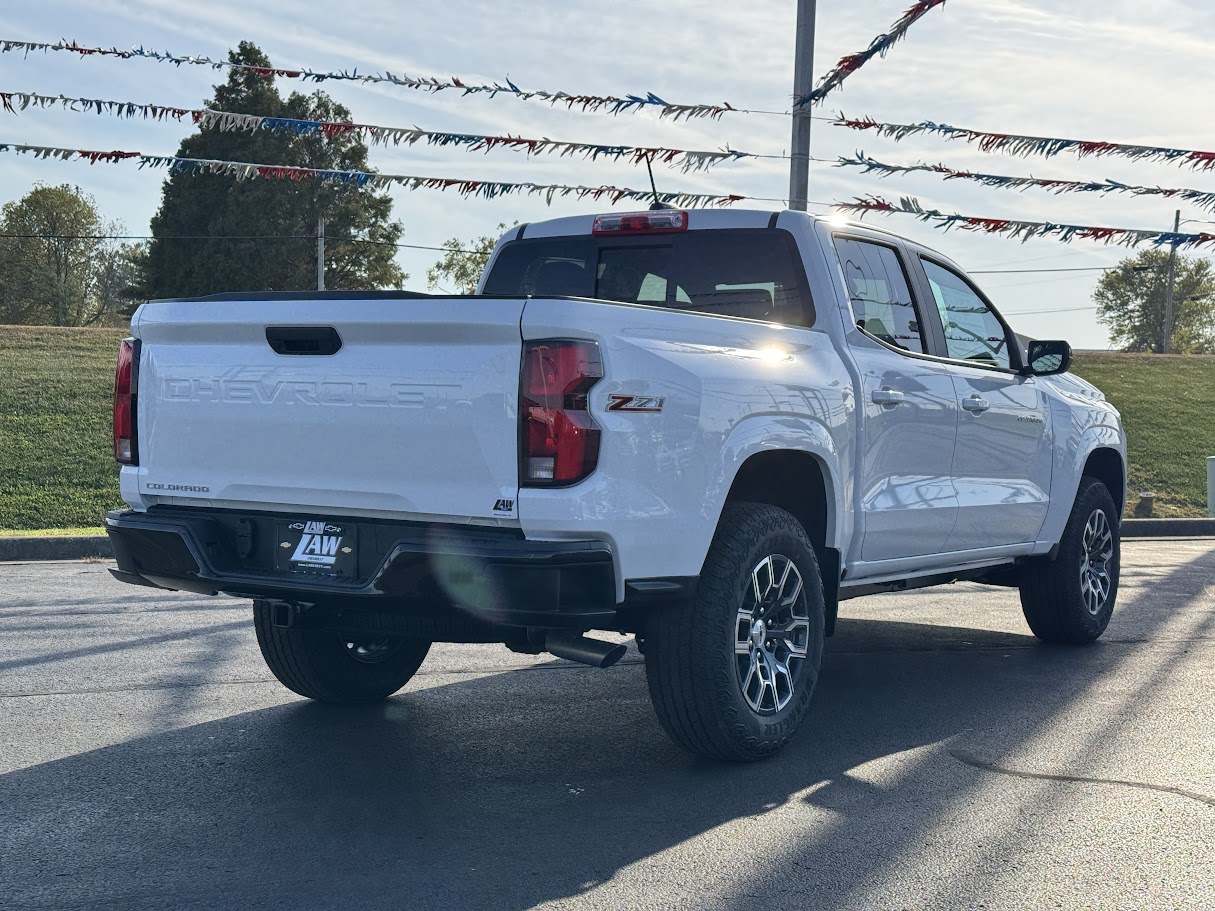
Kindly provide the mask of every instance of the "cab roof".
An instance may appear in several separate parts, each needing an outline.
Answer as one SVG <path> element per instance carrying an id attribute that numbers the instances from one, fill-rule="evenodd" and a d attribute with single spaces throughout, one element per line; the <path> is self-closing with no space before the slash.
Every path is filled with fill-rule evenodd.
<path id="1" fill-rule="evenodd" d="M 776 227 L 778 218 L 782 227 L 790 227 L 790 219 L 803 219 L 811 226 L 822 224 L 834 232 L 854 232 L 881 235 L 919 252 L 927 253 L 962 271 L 952 259 L 937 251 L 896 232 L 875 224 L 846 218 L 836 214 L 818 215 L 792 210 L 767 210 L 732 208 L 688 209 L 675 208 L 688 213 L 688 230 Z M 499 244 L 514 240 L 552 237 L 590 235 L 597 215 L 621 215 L 619 211 L 609 212 L 563 217 L 525 224 L 512 229 L 503 236 Z"/>

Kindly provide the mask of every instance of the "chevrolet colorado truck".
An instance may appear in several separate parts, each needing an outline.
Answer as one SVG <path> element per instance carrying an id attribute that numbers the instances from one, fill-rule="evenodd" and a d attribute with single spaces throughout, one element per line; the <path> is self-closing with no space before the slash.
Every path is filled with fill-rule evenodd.
<path id="1" fill-rule="evenodd" d="M 310 699 L 352 704 L 386 699 L 414 676 L 433 642 L 487 642 L 605 667 L 621 657 L 623 634 L 635 635 L 659 721 L 677 743 L 701 756 L 753 761 L 788 743 L 807 710 L 840 601 L 962 580 L 1016 588 L 1033 633 L 1047 642 L 1088 643 L 1105 630 L 1116 602 L 1126 458 L 1120 415 L 1093 386 L 1067 373 L 1072 354 L 1066 342 L 1021 340 L 961 268 L 936 252 L 883 230 L 791 212 L 659 210 L 559 219 L 513 228 L 493 250 L 476 296 L 344 292 L 232 294 L 148 303 L 139 309 L 118 357 L 113 440 L 127 509 L 106 516 L 120 579 L 135 584 L 252 599 L 257 639 L 270 669 L 287 687 Z"/>

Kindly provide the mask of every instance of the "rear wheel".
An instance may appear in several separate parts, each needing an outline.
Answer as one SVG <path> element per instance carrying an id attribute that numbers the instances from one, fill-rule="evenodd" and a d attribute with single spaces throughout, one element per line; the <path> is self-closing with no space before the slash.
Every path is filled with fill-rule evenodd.
<path id="1" fill-rule="evenodd" d="M 711 758 L 748 761 L 767 757 L 787 744 L 797 730 L 809 704 L 821 664 L 824 627 L 824 598 L 815 551 L 802 526 L 789 512 L 770 505 L 744 503 L 728 506 L 723 516 L 703 570 L 694 600 L 665 608 L 651 615 L 645 634 L 647 679 L 659 721 L 672 739 L 691 752 Z"/>
<path id="2" fill-rule="evenodd" d="M 1096 640 L 1108 626 L 1116 602 L 1120 568 L 1120 547 L 1117 508 L 1105 484 L 1094 478 L 1084 476 L 1054 561 L 1042 561 L 1024 567 L 1020 583 L 1020 594 L 1024 614 L 1033 633 L 1044 641 L 1068 644 L 1082 644 Z"/>
<path id="3" fill-rule="evenodd" d="M 269 603 L 258 601 L 253 604 L 257 637 L 263 657 L 275 677 L 287 687 L 300 695 L 323 702 L 353 704 L 379 702 L 401 689 L 419 669 L 431 645 L 430 641 L 418 639 L 356 638 L 328 631 L 277 627 L 272 623 L 272 609 Z"/>

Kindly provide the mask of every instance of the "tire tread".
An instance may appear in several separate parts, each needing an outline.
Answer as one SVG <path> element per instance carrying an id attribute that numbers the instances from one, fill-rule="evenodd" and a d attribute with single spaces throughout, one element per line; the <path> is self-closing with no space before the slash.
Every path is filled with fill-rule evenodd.
<path id="1" fill-rule="evenodd" d="M 760 759 L 783 748 L 794 735 L 807 708 L 821 659 L 823 598 L 819 572 L 812 545 L 800 523 L 786 511 L 768 504 L 734 503 L 724 511 L 702 573 L 694 599 L 656 611 L 650 619 L 646 635 L 646 667 L 651 697 L 660 723 L 675 742 L 694 754 L 715 759 L 741 761 Z M 812 651 L 803 668 L 802 684 L 807 694 L 796 701 L 784 734 L 762 738 L 749 737 L 735 707 L 737 683 L 732 674 L 717 666 L 718 628 L 704 617 L 734 605 L 738 567 L 745 565 L 755 542 L 777 532 L 797 536 L 813 569 L 812 578 L 803 573 L 803 585 L 818 587 L 808 593 L 811 610 L 818 610 L 818 635 L 811 644 Z"/>
<path id="2" fill-rule="evenodd" d="M 428 640 L 406 640 L 401 651 L 387 660 L 383 665 L 370 664 L 361 665 L 349 658 L 350 668 L 336 659 L 344 657 L 326 637 L 338 638 L 338 634 L 306 629 L 285 629 L 273 626 L 271 606 L 263 602 L 254 602 L 255 630 L 260 648 L 269 669 L 284 686 L 301 696 L 322 702 L 356 704 L 380 701 L 403 687 L 419 668 L 430 646 Z"/>
<path id="3" fill-rule="evenodd" d="M 1079 584 L 1074 570 L 1084 526 L 1095 507 L 1103 507 L 1115 536 L 1115 560 L 1118 561 L 1118 517 L 1113 499 L 1103 482 L 1091 476 L 1083 476 L 1054 561 L 1039 560 L 1023 567 L 1020 580 L 1020 597 L 1025 618 L 1035 636 L 1046 642 L 1065 644 L 1082 644 L 1094 641 L 1105 630 L 1117 593 L 1117 572 L 1103 622 L 1088 621 L 1083 613 L 1087 610 L 1079 603 Z"/>

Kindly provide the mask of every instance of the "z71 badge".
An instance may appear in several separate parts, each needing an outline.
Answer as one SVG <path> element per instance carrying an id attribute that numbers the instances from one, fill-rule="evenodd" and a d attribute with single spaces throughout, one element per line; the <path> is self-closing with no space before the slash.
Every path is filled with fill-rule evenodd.
<path id="1" fill-rule="evenodd" d="M 610 395 L 607 411 L 657 413 L 662 411 L 665 399 L 661 397 L 653 397 L 622 395 Z"/>

